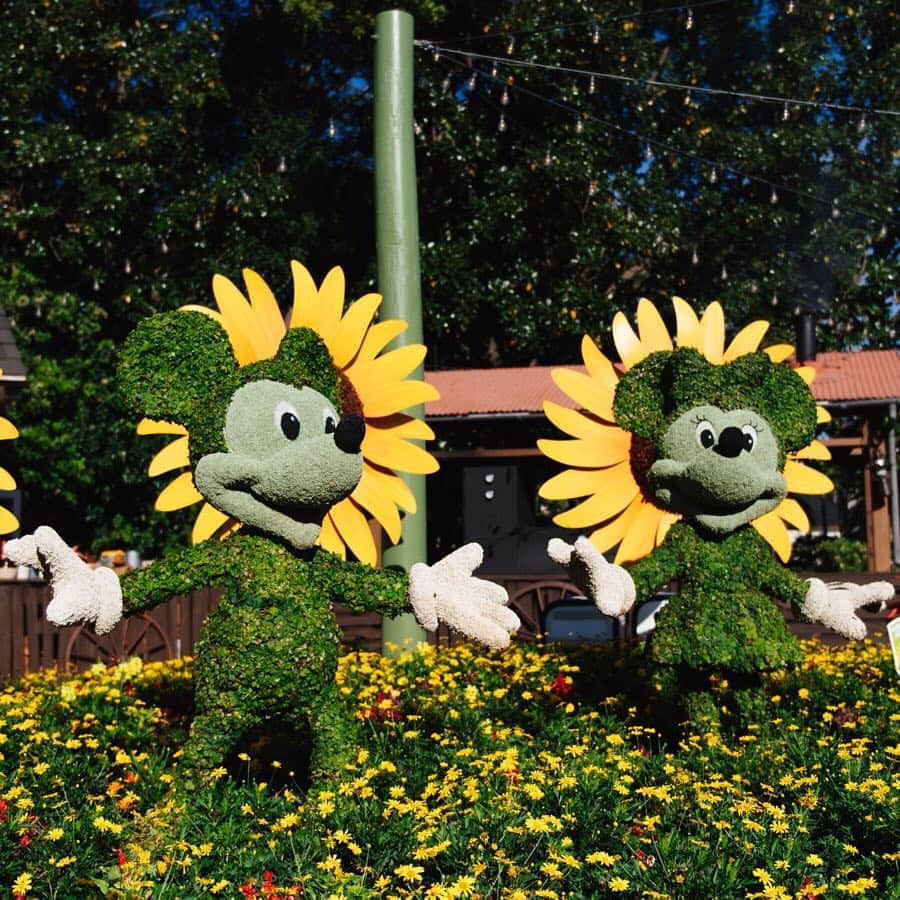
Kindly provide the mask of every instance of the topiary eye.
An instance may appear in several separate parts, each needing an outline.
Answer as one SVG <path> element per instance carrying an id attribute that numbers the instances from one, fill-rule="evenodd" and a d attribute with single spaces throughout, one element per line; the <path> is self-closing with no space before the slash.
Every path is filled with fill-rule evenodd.
<path id="1" fill-rule="evenodd" d="M 299 437 L 301 429 L 300 421 L 296 411 L 292 405 L 284 401 L 277 405 L 275 412 L 275 421 L 276 425 L 287 440 L 294 441 Z"/>
<path id="2" fill-rule="evenodd" d="M 741 430 L 743 434 L 744 446 L 747 451 L 751 452 L 756 444 L 757 438 L 757 430 L 751 425 L 744 425 Z"/>
<path id="3" fill-rule="evenodd" d="M 326 434 L 332 434 L 336 431 L 338 423 L 336 415 L 330 408 L 326 407 L 323 412 L 324 430 Z"/>
<path id="4" fill-rule="evenodd" d="M 705 449 L 710 449 L 716 444 L 716 433 L 711 423 L 707 419 L 698 423 L 696 430 L 696 434 L 697 440 L 700 446 Z"/>

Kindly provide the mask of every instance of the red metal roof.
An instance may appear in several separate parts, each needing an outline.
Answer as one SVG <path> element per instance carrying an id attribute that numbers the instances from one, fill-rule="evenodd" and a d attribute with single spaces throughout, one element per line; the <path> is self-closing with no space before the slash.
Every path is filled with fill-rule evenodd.
<path id="1" fill-rule="evenodd" d="M 574 407 L 574 403 L 556 387 L 551 378 L 552 369 L 567 368 L 584 371 L 584 367 L 572 365 L 450 370 L 426 372 L 426 380 L 437 388 L 441 395 L 440 399 L 426 404 L 425 412 L 428 417 L 460 417 L 498 415 L 528 415 L 543 413 L 543 400 L 551 400 L 563 406 Z M 848 353 L 820 352 L 812 365 L 817 369 L 812 390 L 817 401 L 832 404 L 844 402 L 900 400 L 900 350 L 873 350 Z"/>

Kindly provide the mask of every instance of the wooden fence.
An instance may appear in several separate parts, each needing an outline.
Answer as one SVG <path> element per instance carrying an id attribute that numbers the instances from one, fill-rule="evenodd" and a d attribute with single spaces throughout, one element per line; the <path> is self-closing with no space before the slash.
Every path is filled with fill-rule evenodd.
<path id="1" fill-rule="evenodd" d="M 99 637 L 89 628 L 77 626 L 58 628 L 46 620 L 45 610 L 50 598 L 49 588 L 41 581 L 0 581 L 0 678 L 14 678 L 46 668 L 83 670 L 98 661 L 109 662 L 137 655 L 147 661 L 170 659 L 189 654 L 208 614 L 218 601 L 221 592 L 208 589 L 177 597 L 147 613 L 126 618 L 110 634 Z M 533 640 L 542 630 L 543 614 L 550 604 L 579 592 L 568 581 L 509 576 L 495 579 L 506 587 L 513 607 L 522 619 L 519 640 Z M 347 646 L 378 651 L 381 645 L 381 617 L 374 613 L 355 614 L 336 605 L 335 612 Z M 816 637 L 830 643 L 841 643 L 842 639 L 822 626 L 793 621 L 789 611 L 784 610 L 792 629 L 800 637 Z M 885 613 L 862 610 L 860 615 L 867 621 L 870 637 L 885 641 L 884 628 L 887 621 Z M 875 575 L 874 574 L 820 576 L 827 580 L 850 580 L 858 582 L 887 579 L 900 588 L 900 574 Z M 431 640 L 450 645 L 458 638 L 443 626 Z M 633 634 L 633 618 L 626 622 L 624 634 Z"/>

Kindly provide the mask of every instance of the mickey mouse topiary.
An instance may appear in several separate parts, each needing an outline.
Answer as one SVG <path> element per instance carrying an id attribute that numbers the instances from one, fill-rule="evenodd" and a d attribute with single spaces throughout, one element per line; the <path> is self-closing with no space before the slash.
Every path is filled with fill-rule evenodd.
<path id="1" fill-rule="evenodd" d="M 216 768 L 245 732 L 276 717 L 299 728 L 309 726 L 312 736 L 311 773 L 318 776 L 340 769 L 353 745 L 334 682 L 341 637 L 331 603 L 394 617 L 411 606 L 424 628 L 435 629 L 440 620 L 493 647 L 504 647 L 519 623 L 500 587 L 471 576 L 483 555 L 477 543 L 465 546 L 431 567 L 416 563 L 410 573 L 375 569 L 315 546 L 327 533 L 333 550 L 367 546 L 361 535 L 370 533 L 361 510 L 374 507 L 392 530 L 400 518 L 390 494 L 405 501 L 386 466 L 396 456 L 405 467 L 430 468 L 430 456 L 404 440 L 428 428 L 397 409 L 424 398 L 428 386 L 404 378 L 425 348 L 378 353 L 398 330 L 397 323 L 371 323 L 380 298 L 367 294 L 342 317 L 343 277 L 332 272 L 318 293 L 305 269 L 295 263 L 294 325 L 286 332 L 275 299 L 255 273 L 245 272 L 250 302 L 226 279 L 214 281 L 219 311 L 195 307 L 156 315 L 140 324 L 122 349 L 119 374 L 124 394 L 136 411 L 166 423 L 144 428 L 183 435 L 161 453 L 169 462 L 151 464 L 151 470 L 192 466 L 172 484 L 184 495 L 169 505 L 205 500 L 194 534 L 201 541 L 120 579 L 110 570 L 87 568 L 52 529 L 44 527 L 8 546 L 9 557 L 45 569 L 54 593 L 46 615 L 58 625 L 91 622 L 99 633 L 110 630 L 123 614 L 136 613 L 203 586 L 223 586 L 221 603 L 209 616 L 194 650 L 197 714 L 182 758 L 189 778 Z"/>
<path id="2" fill-rule="evenodd" d="M 548 456 L 573 467 L 542 485 L 541 495 L 552 500 L 592 494 L 586 501 L 556 517 L 557 524 L 569 527 L 603 524 L 571 545 L 554 538 L 547 551 L 606 615 L 621 615 L 677 578 L 679 589 L 657 615 L 647 654 L 685 702 L 689 716 L 717 716 L 709 689 L 710 677 L 736 679 L 751 695 L 757 674 L 798 662 L 801 650 L 772 599 L 789 603 L 807 619 L 823 623 L 847 637 L 864 638 L 866 628 L 855 612 L 859 606 L 893 596 L 891 584 L 827 585 L 815 578 L 805 582 L 776 561 L 771 547 L 786 561 L 791 545 L 783 522 L 808 530 L 806 514 L 788 492 L 823 493 L 832 489 L 831 481 L 802 464 L 804 458 L 827 458 L 827 450 L 814 439 L 819 412 L 807 384 L 814 372 L 782 364 L 793 349 L 783 345 L 756 352 L 767 326 L 756 321 L 724 348 L 724 316 L 718 303 L 709 306 L 700 320 L 685 302 L 676 298 L 677 341 L 673 342 L 656 309 L 645 299 L 638 308 L 639 337 L 619 312 L 612 329 L 626 371 L 621 376 L 587 337 L 583 345 L 587 375 L 561 369 L 556 375 L 557 384 L 586 410 L 583 414 L 547 403 L 547 415 L 576 440 L 539 442 Z M 616 563 L 628 563 L 628 569 L 606 562 L 602 552 L 618 544 Z"/>

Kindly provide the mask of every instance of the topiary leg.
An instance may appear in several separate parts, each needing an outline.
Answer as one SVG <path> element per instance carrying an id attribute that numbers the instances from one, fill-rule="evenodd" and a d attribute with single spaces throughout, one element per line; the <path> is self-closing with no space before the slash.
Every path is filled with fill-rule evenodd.
<path id="1" fill-rule="evenodd" d="M 197 715 L 192 724 L 189 739 L 185 746 L 182 758 L 182 768 L 188 778 L 202 779 L 223 762 L 244 733 L 261 722 L 260 717 L 242 710 L 220 704 L 208 711 Z"/>
<path id="2" fill-rule="evenodd" d="M 310 762 L 310 775 L 313 782 L 339 772 L 356 754 L 359 744 L 359 728 L 336 691 L 332 690 L 322 697 L 308 717 L 312 731 L 312 754 Z"/>

